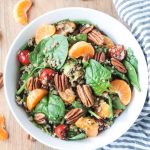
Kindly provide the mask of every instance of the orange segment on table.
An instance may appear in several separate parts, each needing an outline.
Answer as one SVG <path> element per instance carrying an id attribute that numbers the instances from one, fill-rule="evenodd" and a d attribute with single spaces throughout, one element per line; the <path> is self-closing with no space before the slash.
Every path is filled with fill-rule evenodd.
<path id="1" fill-rule="evenodd" d="M 81 41 L 76 43 L 70 48 L 69 53 L 69 57 L 72 58 L 79 58 L 81 56 L 86 58 L 87 57 L 91 58 L 92 57 L 94 56 L 94 49 L 92 45 L 91 44 L 84 41 Z"/>
<path id="2" fill-rule="evenodd" d="M 14 8 L 14 16 L 15 20 L 23 25 L 27 24 L 28 23 L 28 19 L 27 12 L 30 8 L 32 4 L 32 1 L 30 0 L 22 0 L 18 1 Z"/>
<path id="3" fill-rule="evenodd" d="M 111 91 L 118 94 L 121 102 L 122 104 L 127 105 L 130 103 L 131 99 L 131 90 L 129 85 L 123 80 L 115 79 L 117 80 L 113 80 L 111 83 L 111 87 L 112 86 L 110 89 Z"/>
<path id="4" fill-rule="evenodd" d="M 47 37 L 49 37 L 55 34 L 56 30 L 55 26 L 53 25 L 47 24 L 46 24 L 39 26 L 39 27 L 36 32 L 35 36 L 35 40 L 37 44 L 43 39 Z"/>
<path id="5" fill-rule="evenodd" d="M 48 92 L 47 90 L 43 89 L 36 89 L 32 91 L 31 91 L 28 96 L 27 99 L 27 106 L 28 110 L 30 110 L 31 111 L 39 102 Z"/>

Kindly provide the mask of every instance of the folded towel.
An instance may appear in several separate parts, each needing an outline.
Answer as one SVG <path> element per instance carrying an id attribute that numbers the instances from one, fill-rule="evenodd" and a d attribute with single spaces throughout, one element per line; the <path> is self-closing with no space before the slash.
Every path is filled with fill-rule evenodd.
<path id="1" fill-rule="evenodd" d="M 150 150 L 150 0 L 113 0 L 116 9 L 118 13 L 118 14 L 125 23 L 129 26 L 130 30 L 139 43 L 142 49 L 148 64 L 149 83 L 148 94 L 145 104 L 139 117 L 135 123 L 133 125 L 124 135 L 114 142 L 102 148 L 102 149 L 107 150 L 111 149 L 112 150 Z"/>

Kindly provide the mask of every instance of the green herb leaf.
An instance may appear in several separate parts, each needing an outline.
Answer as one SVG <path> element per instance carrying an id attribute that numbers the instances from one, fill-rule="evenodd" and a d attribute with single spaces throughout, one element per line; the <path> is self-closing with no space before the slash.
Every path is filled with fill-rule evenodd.
<path id="1" fill-rule="evenodd" d="M 78 140 L 83 139 L 87 137 L 85 133 L 81 133 L 73 137 L 67 139 L 72 140 Z"/>
<path id="2" fill-rule="evenodd" d="M 64 103 L 60 97 L 55 95 L 49 95 L 48 110 L 48 116 L 49 120 L 53 123 L 60 123 L 64 116 L 65 112 L 65 107 Z"/>
<path id="3" fill-rule="evenodd" d="M 83 106 L 80 101 L 75 101 L 72 103 L 72 107 L 75 108 L 83 108 Z"/>
<path id="4" fill-rule="evenodd" d="M 87 41 L 87 34 L 79 34 L 75 36 L 71 35 L 69 35 L 68 40 L 69 43 L 72 44 L 73 44 L 79 41 Z"/>
<path id="5" fill-rule="evenodd" d="M 111 73 L 108 69 L 104 68 L 101 64 L 96 61 L 92 59 L 91 58 L 89 65 L 87 66 L 85 75 L 86 83 L 90 85 L 94 91 L 96 95 L 100 95 L 101 94 L 105 91 L 107 91 L 110 86 L 109 80 L 111 77 Z"/>
<path id="6" fill-rule="evenodd" d="M 138 80 L 138 76 L 135 69 L 128 61 L 124 61 L 124 64 L 127 70 L 127 74 L 129 79 L 131 83 L 136 89 L 140 91 L 141 89 L 140 90 L 140 85 Z"/>

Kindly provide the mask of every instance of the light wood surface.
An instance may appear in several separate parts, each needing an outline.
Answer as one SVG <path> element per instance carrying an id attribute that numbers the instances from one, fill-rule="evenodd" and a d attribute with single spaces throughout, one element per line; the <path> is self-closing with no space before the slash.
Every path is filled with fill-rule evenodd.
<path id="1" fill-rule="evenodd" d="M 33 142 L 27 139 L 27 133 L 21 128 L 14 118 L 7 105 L 5 96 L 4 95 L 4 89 L 0 89 L 0 114 L 4 114 L 4 115 L 6 119 L 6 125 L 8 132 L 9 130 L 10 138 L 6 141 L 0 141 L 0 150 L 53 150 L 53 148 L 49 148 L 38 142 Z M 18 0 L 0 0 L 0 53 L 0 71 L 3 71 L 6 57 L 7 54 L 10 46 L 12 42 L 20 31 L 25 27 L 15 22 L 13 18 L 13 8 L 15 4 Z M 118 17 L 116 14 L 114 7 L 112 3 L 112 0 L 33 0 L 34 6 L 33 4 L 32 8 L 29 13 L 30 14 L 29 19 L 30 21 L 36 18 L 45 12 L 59 8 L 72 6 L 76 6 L 87 7 L 99 10 L 109 14 L 110 15 L 118 19 Z"/>

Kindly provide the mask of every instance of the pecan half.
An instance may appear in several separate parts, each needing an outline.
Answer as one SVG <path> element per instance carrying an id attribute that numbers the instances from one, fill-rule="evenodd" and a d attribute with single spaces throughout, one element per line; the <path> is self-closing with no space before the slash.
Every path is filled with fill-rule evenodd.
<path id="1" fill-rule="evenodd" d="M 122 73 L 126 73 L 127 71 L 125 67 L 121 62 L 114 58 L 111 58 L 111 63 L 118 71 Z"/>
<path id="2" fill-rule="evenodd" d="M 86 34 L 92 31 L 94 27 L 95 26 L 87 24 L 85 25 L 80 28 L 80 33 L 85 34 Z"/>
<path id="3" fill-rule="evenodd" d="M 76 122 L 80 117 L 84 115 L 84 113 L 83 109 L 79 108 L 76 108 L 71 110 L 65 115 L 64 119 L 65 117 L 66 121 L 67 124 L 72 124 Z"/>
<path id="4" fill-rule="evenodd" d="M 90 88 L 88 85 L 82 85 L 84 86 L 78 85 L 77 87 L 77 91 L 78 95 L 80 98 L 80 99 L 82 102 L 86 107 L 90 107 L 94 104 L 94 100 L 91 89 Z"/>
<path id="5" fill-rule="evenodd" d="M 29 91 L 32 91 L 33 90 L 41 87 L 41 83 L 38 78 L 32 77 L 30 77 L 27 82 L 26 87 Z"/>
<path id="6" fill-rule="evenodd" d="M 41 113 L 36 113 L 34 116 L 34 120 L 39 124 L 45 124 L 46 122 L 46 118 L 45 114 Z"/>
<path id="7" fill-rule="evenodd" d="M 4 87 L 3 86 L 3 73 L 0 72 L 0 88 Z"/>
<path id="8" fill-rule="evenodd" d="M 103 63 L 105 62 L 105 53 L 103 52 L 99 53 L 101 52 L 97 52 L 97 54 L 96 52 L 93 58 L 97 61 Z"/>
<path id="9" fill-rule="evenodd" d="M 69 86 L 69 84 L 68 77 L 63 74 L 62 75 L 56 74 L 54 77 L 54 81 L 56 89 L 59 91 L 65 91 Z"/>
<path id="10" fill-rule="evenodd" d="M 95 29 L 94 29 L 89 33 L 88 34 L 88 39 L 91 41 L 95 44 L 101 46 L 99 45 L 103 45 L 104 41 L 104 37 L 103 36 L 100 32 Z"/>

